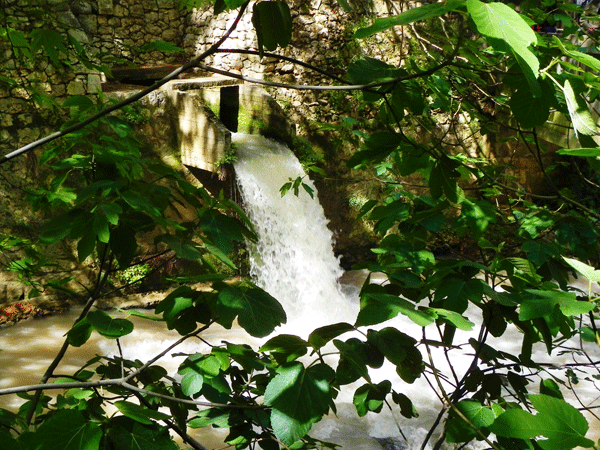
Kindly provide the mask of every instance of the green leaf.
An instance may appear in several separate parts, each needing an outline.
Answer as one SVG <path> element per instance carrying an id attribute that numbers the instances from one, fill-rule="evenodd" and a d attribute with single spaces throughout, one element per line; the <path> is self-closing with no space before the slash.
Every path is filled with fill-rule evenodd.
<path id="1" fill-rule="evenodd" d="M 135 229 L 128 225 L 123 223 L 120 224 L 120 225 L 113 229 L 110 235 L 109 244 L 111 249 L 115 255 L 120 268 L 123 269 L 129 267 L 134 257 L 137 250 L 137 242 L 135 236 Z"/>
<path id="2" fill-rule="evenodd" d="M 333 343 L 340 352 L 340 360 L 336 372 L 336 382 L 341 385 L 352 383 L 362 377 L 370 382 L 370 378 L 369 371 L 367 367 L 369 354 L 367 344 L 355 338 L 351 338 L 346 341 L 334 340 Z"/>
<path id="3" fill-rule="evenodd" d="M 341 323 L 333 324 L 315 329 L 309 336 L 308 343 L 316 350 L 320 349 L 333 339 L 347 332 L 355 330 L 355 327 L 347 323 Z"/>
<path id="4" fill-rule="evenodd" d="M 419 417 L 419 415 L 411 400 L 404 394 L 400 393 L 392 392 L 392 398 L 394 402 L 400 406 L 400 411 L 403 417 L 409 418 L 415 418 Z"/>
<path id="5" fill-rule="evenodd" d="M 77 246 L 77 250 L 78 258 L 79 262 L 83 262 L 87 257 L 91 255 L 96 247 L 97 235 L 92 225 L 93 224 L 93 220 L 88 221 L 89 227 L 85 229 L 83 234 L 79 240 Z"/>
<path id="6" fill-rule="evenodd" d="M 561 50 L 565 55 L 592 69 L 596 71 L 600 71 L 600 62 L 598 59 L 591 55 L 577 51 L 571 50 L 566 49 L 564 45 L 560 39 L 556 36 L 552 36 L 553 41 Z"/>
<path id="7" fill-rule="evenodd" d="M 467 309 L 469 301 L 476 303 L 480 303 L 483 295 L 483 285 L 481 280 L 475 279 L 468 279 L 460 278 L 450 275 L 442 279 L 434 294 L 435 301 L 442 301 L 444 308 L 455 312 L 462 313 Z"/>
<path id="8" fill-rule="evenodd" d="M 436 308 L 431 308 L 431 312 L 432 311 L 439 317 L 443 318 L 447 322 L 451 324 L 457 328 L 466 331 L 471 331 L 474 325 L 474 323 L 470 321 L 466 318 L 460 314 L 454 311 Z"/>
<path id="9" fill-rule="evenodd" d="M 541 291 L 543 290 L 526 290 L 527 293 L 531 294 L 531 297 L 525 297 L 520 307 L 519 316 L 519 320 L 530 320 L 534 318 L 549 316 L 557 305 L 565 316 L 570 316 L 584 314 L 594 309 L 596 304 L 590 302 L 578 301 L 575 293 L 555 290 Z"/>
<path id="10" fill-rule="evenodd" d="M 454 405 L 459 412 L 463 414 L 470 423 L 487 435 L 482 429 L 490 426 L 495 421 L 495 413 L 488 407 L 483 406 L 478 401 L 472 400 L 463 400 Z M 447 441 L 451 443 L 468 442 L 477 437 L 475 432 L 455 411 L 452 407 L 449 414 L 446 430 L 447 434 Z"/>
<path id="11" fill-rule="evenodd" d="M 364 150 L 359 151 L 348 160 L 347 165 L 354 168 L 370 164 L 374 164 L 382 161 L 390 155 L 390 153 L 397 149 L 399 145 L 403 142 L 403 138 L 400 134 L 392 132 L 375 132 L 366 138 L 363 146 Z"/>
<path id="12" fill-rule="evenodd" d="M 349 67 L 347 75 L 351 83 L 358 84 L 368 84 L 377 81 L 392 80 L 407 74 L 404 69 L 399 69 L 379 59 L 368 57 L 363 57 L 352 62 Z"/>
<path id="13" fill-rule="evenodd" d="M 282 334 L 284 335 L 278 335 L 268 341 L 258 350 L 262 352 L 269 352 L 274 355 L 279 363 L 291 362 L 306 354 L 307 350 L 309 344 L 298 336 Z"/>
<path id="14" fill-rule="evenodd" d="M 170 42 L 165 42 L 161 40 L 158 40 L 153 42 L 146 44 L 140 47 L 140 50 L 144 52 L 155 51 L 166 53 L 175 53 L 184 51 L 183 49 Z"/>
<path id="15" fill-rule="evenodd" d="M 79 347 L 83 345 L 90 338 L 93 328 L 91 324 L 84 318 L 75 324 L 67 333 L 67 337 L 69 344 L 75 347 Z"/>
<path id="16" fill-rule="evenodd" d="M 569 113 L 575 132 L 576 136 L 579 134 L 590 136 L 599 134 L 595 121 L 585 101 L 580 92 L 575 92 L 574 85 L 572 85 L 569 79 L 565 79 L 563 90 Z"/>
<path id="17" fill-rule="evenodd" d="M 73 409 L 65 409 L 57 412 L 48 419 L 42 423 L 35 433 L 36 449 L 43 450 L 98 450 L 102 433 L 99 423 L 87 420 L 81 412 Z"/>
<path id="18" fill-rule="evenodd" d="M 122 416 L 116 416 L 111 419 L 109 424 L 107 436 L 109 443 L 109 448 L 116 450 L 178 450 L 179 446 L 174 443 L 170 436 L 167 428 L 158 426 L 155 422 L 149 425 L 143 424 L 128 417 Z"/>
<path id="19" fill-rule="evenodd" d="M 515 118 L 523 128 L 532 128 L 544 125 L 550 116 L 550 111 L 553 99 L 553 92 L 547 87 L 547 83 L 543 83 L 542 86 L 543 95 L 535 97 L 529 86 L 522 87 L 516 90 L 508 103 Z"/>
<path id="20" fill-rule="evenodd" d="M 436 3 L 420 6 L 422 7 L 412 8 L 396 16 L 382 19 L 377 19 L 371 26 L 357 30 L 353 37 L 357 39 L 362 39 L 395 26 L 402 25 L 406 25 L 416 21 L 425 20 L 430 18 L 437 17 L 452 11 L 458 10 L 464 5 L 464 1 L 458 0 L 450 0 L 443 3 Z"/>
<path id="21" fill-rule="evenodd" d="M 415 339 L 396 329 L 397 328 L 387 327 L 379 331 L 369 330 L 367 334 L 367 341 L 376 347 L 378 351 L 382 353 L 392 364 L 397 365 L 401 364 L 406 357 L 407 351 L 407 347 L 414 347 L 417 343 Z"/>
<path id="22" fill-rule="evenodd" d="M 332 399 L 330 381 L 336 376 L 330 367 L 324 364 L 319 364 L 305 369 L 301 363 L 295 363 L 290 365 L 282 366 L 277 370 L 277 374 L 268 384 L 265 393 L 265 404 L 272 407 L 271 416 L 271 423 L 275 436 L 285 444 L 289 446 L 306 435 L 313 424 L 328 412 L 330 403 Z"/>
<path id="23" fill-rule="evenodd" d="M 179 367 L 178 372 L 182 377 L 181 384 L 182 392 L 186 395 L 192 397 L 201 391 L 204 380 L 203 370 L 199 364 L 202 361 L 203 355 L 199 354 L 189 356 Z"/>
<path id="24" fill-rule="evenodd" d="M 444 156 L 436 161 L 431 171 L 429 181 L 429 185 L 432 197 L 436 199 L 440 198 L 443 194 L 451 203 L 459 203 L 464 197 L 464 193 L 458 185 L 457 180 L 460 175 L 456 168 L 458 167 L 458 163 L 449 157 Z"/>
<path id="25" fill-rule="evenodd" d="M 289 7 L 285 1 L 277 0 L 272 1 L 262 1 L 255 4 L 253 8 L 252 19 L 257 35 L 258 47 L 261 57 L 263 53 L 263 47 L 270 51 L 274 50 L 279 46 L 283 48 L 287 46 L 291 40 L 292 24 L 291 14 Z"/>
<path id="26" fill-rule="evenodd" d="M 134 327 L 133 323 L 126 319 L 114 319 L 102 310 L 90 311 L 86 317 L 88 322 L 98 333 L 107 338 L 112 339 L 117 339 L 132 332 Z"/>
<path id="27" fill-rule="evenodd" d="M 565 149 L 561 149 L 557 150 L 557 153 L 563 155 L 582 157 L 591 157 L 595 158 L 600 156 L 600 147 L 596 147 L 592 148 L 585 148 Z"/>
<path id="28" fill-rule="evenodd" d="M 536 56 L 528 47 L 537 43 L 536 34 L 523 18 L 513 9 L 506 5 L 498 2 L 484 3 L 478 0 L 467 0 L 467 8 L 480 33 L 489 38 L 491 43 L 495 45 L 495 40 L 499 40 L 510 47 L 522 68 L 526 78 L 530 73 L 533 80 L 528 78 L 533 98 L 539 98 L 541 93 L 534 80 L 538 77 L 539 69 L 539 62 Z"/>
<path id="29" fill-rule="evenodd" d="M 595 269 L 595 268 L 572 258 L 568 258 L 563 256 L 563 259 L 574 269 L 590 281 L 600 283 L 600 271 Z"/>
<path id="30" fill-rule="evenodd" d="M 383 322 L 397 316 L 399 314 L 403 314 L 420 326 L 425 326 L 434 322 L 435 318 L 432 312 L 418 310 L 412 303 L 395 295 L 372 292 L 367 292 L 362 295 L 360 300 L 361 306 L 356 322 L 355 326 L 362 326 L 371 325 Z"/>
<path id="31" fill-rule="evenodd" d="M 520 409 L 510 409 L 501 414 L 489 429 L 498 436 L 522 439 L 529 439 L 544 435 L 548 440 L 537 440 L 539 446 L 545 450 L 569 450 L 578 446 L 589 448 L 593 446 L 594 442 L 584 437 L 589 427 L 583 415 L 575 408 L 563 400 L 540 394 L 529 396 L 530 401 L 539 413 L 535 415 Z"/>
<path id="32" fill-rule="evenodd" d="M 126 401 L 117 401 L 113 404 L 123 415 L 132 419 L 142 424 L 149 425 L 153 423 L 150 419 L 161 420 L 166 420 L 171 419 L 169 415 L 148 408 L 137 404 Z"/>
<path id="33" fill-rule="evenodd" d="M 391 383 L 389 380 L 385 380 L 376 385 L 370 384 L 366 384 L 358 388 L 355 392 L 353 398 L 353 404 L 355 405 L 358 415 L 363 418 L 369 411 L 379 413 L 382 409 L 386 396 L 391 390 Z"/>
<path id="34" fill-rule="evenodd" d="M 223 318 L 224 322 L 218 322 L 227 328 L 231 326 L 230 319 L 238 315 L 238 324 L 247 331 L 251 335 L 257 337 L 263 337 L 268 335 L 273 332 L 276 327 L 286 322 L 286 314 L 279 302 L 273 297 L 261 289 L 257 288 L 241 289 L 234 286 L 225 286 L 218 294 L 217 313 Z"/>

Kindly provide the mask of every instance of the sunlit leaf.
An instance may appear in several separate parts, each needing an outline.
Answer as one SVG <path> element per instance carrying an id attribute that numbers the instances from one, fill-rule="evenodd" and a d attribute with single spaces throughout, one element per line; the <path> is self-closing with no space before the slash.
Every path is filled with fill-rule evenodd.
<path id="1" fill-rule="evenodd" d="M 242 289 L 232 286 L 227 286 L 220 290 L 218 296 L 219 302 L 217 307 L 219 315 L 226 321 L 219 321 L 224 327 L 230 327 L 232 318 L 238 315 L 238 321 L 239 325 L 252 335 L 258 337 L 263 337 L 268 335 L 274 331 L 275 327 L 285 323 L 286 319 L 286 314 L 279 302 L 273 297 L 261 289 L 257 288 L 246 289 Z"/>
<path id="2" fill-rule="evenodd" d="M 380 293 L 372 293 L 366 292 L 361 297 L 361 307 L 355 326 L 362 326 L 371 325 L 383 322 L 397 316 L 399 314 L 403 314 L 420 326 L 425 326 L 434 322 L 434 316 L 429 312 L 416 309 L 414 305 L 409 301 L 393 295 Z"/>
<path id="3" fill-rule="evenodd" d="M 530 439 L 542 435 L 547 440 L 536 440 L 540 447 L 544 450 L 569 450 L 578 446 L 589 448 L 595 444 L 592 440 L 584 438 L 589 426 L 582 413 L 565 401 L 542 394 L 528 396 L 538 413 L 534 415 L 521 409 L 511 409 L 504 412 L 495 420 L 490 429 L 494 433 L 499 436 L 523 439 Z"/>
<path id="4" fill-rule="evenodd" d="M 447 441 L 451 443 L 468 442 L 475 438 L 477 435 L 473 429 L 456 413 L 455 408 L 474 426 L 486 434 L 484 428 L 489 427 L 494 421 L 495 415 L 491 408 L 483 406 L 478 401 L 470 400 L 464 400 L 457 403 L 450 410 L 446 428 L 447 434 Z"/>
<path id="5" fill-rule="evenodd" d="M 265 393 L 265 404 L 272 407 L 271 422 L 276 437 L 289 446 L 307 434 L 312 425 L 328 412 L 331 399 L 331 390 L 329 382 L 333 379 L 335 375 L 332 369 L 323 363 L 305 369 L 301 363 L 294 363 L 279 368 L 276 375 L 268 384 Z"/>
<path id="6" fill-rule="evenodd" d="M 563 89 L 569 113 L 576 135 L 580 134 L 589 136 L 598 134 L 598 129 L 595 121 L 587 105 L 580 92 L 576 92 L 571 82 L 567 78 L 564 83 L 564 87 Z"/>
<path id="7" fill-rule="evenodd" d="M 150 419 L 159 420 L 165 420 L 170 419 L 169 415 L 148 408 L 128 401 L 117 401 L 113 404 L 123 415 L 143 424 L 149 425 L 154 422 Z"/>
<path id="8" fill-rule="evenodd" d="M 86 317 L 89 324 L 99 333 L 103 336 L 110 339 L 116 339 L 133 332 L 134 326 L 132 322 L 126 319 L 113 318 L 103 311 L 99 310 L 90 311 Z"/>
<path id="9" fill-rule="evenodd" d="M 354 35 L 355 38 L 360 39 L 365 38 L 371 35 L 388 29 L 395 26 L 409 24 L 413 22 L 440 16 L 448 12 L 456 10 L 465 5 L 464 1 L 456 0 L 450 0 L 442 3 L 436 3 L 424 5 L 420 7 L 410 9 L 396 16 L 387 18 L 377 19 L 371 26 L 357 30 Z"/>

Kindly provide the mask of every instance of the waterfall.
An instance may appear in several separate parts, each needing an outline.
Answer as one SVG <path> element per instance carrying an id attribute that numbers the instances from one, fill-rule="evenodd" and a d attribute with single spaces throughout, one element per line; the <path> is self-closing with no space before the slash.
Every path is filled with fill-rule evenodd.
<path id="1" fill-rule="evenodd" d="M 291 191 L 282 197 L 279 189 L 289 180 L 306 175 L 294 154 L 284 145 L 261 136 L 237 134 L 232 138 L 237 147 L 238 158 L 234 165 L 239 188 L 246 211 L 254 225 L 258 238 L 257 243 L 249 243 L 251 275 L 255 283 L 279 300 L 288 314 L 288 322 L 292 320 L 297 323 L 308 320 L 311 329 L 324 324 L 345 320 L 354 322 L 356 315 L 340 288 L 338 281 L 343 272 L 332 250 L 333 234 L 328 228 L 323 209 L 318 201 L 316 189 L 307 176 L 303 181 L 315 191 L 314 199 L 301 188 L 298 197 Z"/>

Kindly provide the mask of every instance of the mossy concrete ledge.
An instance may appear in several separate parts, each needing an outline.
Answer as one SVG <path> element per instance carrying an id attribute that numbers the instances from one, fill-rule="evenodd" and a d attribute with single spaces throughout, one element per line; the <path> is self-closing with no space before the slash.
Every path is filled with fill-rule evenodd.
<path id="1" fill-rule="evenodd" d="M 137 126 L 138 133 L 148 146 L 163 162 L 172 167 L 179 168 L 183 165 L 214 173 L 218 173 L 222 164 L 231 152 L 231 132 L 239 132 L 263 135 L 290 144 L 295 136 L 295 126 L 289 123 L 281 107 L 263 88 L 253 85 L 236 84 L 236 80 L 210 77 L 171 81 L 141 100 L 140 103 L 147 112 L 147 122 Z M 107 93 L 111 98 L 122 99 L 131 94 L 131 90 Z"/>

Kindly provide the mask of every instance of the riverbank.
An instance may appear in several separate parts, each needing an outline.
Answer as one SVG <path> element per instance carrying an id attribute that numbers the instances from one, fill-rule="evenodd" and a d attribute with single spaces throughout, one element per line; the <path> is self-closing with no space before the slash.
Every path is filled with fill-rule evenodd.
<path id="1" fill-rule="evenodd" d="M 17 324 L 17 323 L 35 318 L 58 314 L 65 312 L 76 306 L 80 306 L 80 303 L 73 299 L 50 300 L 46 299 L 38 301 L 34 300 L 28 301 L 23 301 L 10 305 L 0 307 L 0 329 Z M 143 292 L 114 297 L 97 299 L 95 305 L 101 309 L 115 309 L 152 308 L 168 294 L 168 291 L 154 291 L 150 292 Z"/>

